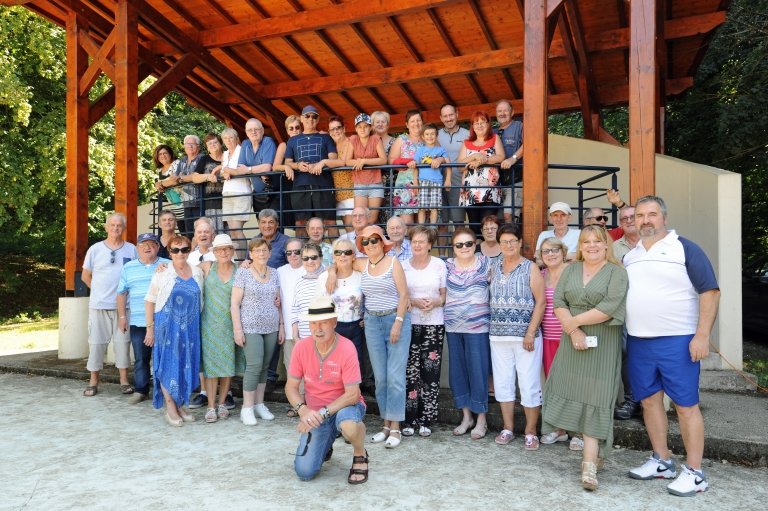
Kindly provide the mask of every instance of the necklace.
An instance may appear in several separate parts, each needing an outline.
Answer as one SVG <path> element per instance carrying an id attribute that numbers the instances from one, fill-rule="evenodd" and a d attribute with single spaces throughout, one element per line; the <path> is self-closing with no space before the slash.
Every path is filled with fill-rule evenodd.
<path id="1" fill-rule="evenodd" d="M 263 273 L 261 272 L 253 266 L 252 268 L 256 274 L 258 278 L 262 279 L 266 279 L 268 271 L 268 267 L 266 268 L 265 269 Z"/>
<path id="2" fill-rule="evenodd" d="M 383 255 L 382 256 L 376 263 L 371 262 L 369 263 L 372 268 L 374 268 L 387 256 Z"/>

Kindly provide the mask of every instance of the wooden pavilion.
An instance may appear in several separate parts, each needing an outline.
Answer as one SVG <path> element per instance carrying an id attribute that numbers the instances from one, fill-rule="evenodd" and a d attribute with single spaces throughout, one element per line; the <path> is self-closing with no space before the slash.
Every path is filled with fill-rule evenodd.
<path id="1" fill-rule="evenodd" d="M 663 153 L 664 100 L 689 88 L 714 29 L 725 21 L 728 0 L 0 0 L 3 5 L 21 5 L 67 29 L 67 134 L 66 291 L 71 294 L 87 248 L 88 129 L 114 107 L 116 114 L 115 207 L 129 218 L 128 238 L 136 238 L 137 176 L 137 122 L 173 89 L 226 123 L 241 130 L 248 117 L 259 117 L 278 139 L 284 139 L 283 119 L 309 103 L 316 105 L 325 119 L 331 112 L 351 119 L 359 111 L 385 110 L 392 114 L 394 126 L 402 125 L 405 110 L 420 108 L 426 121 L 439 122 L 439 108 L 446 103 L 457 105 L 463 119 L 478 109 L 493 113 L 495 100 L 508 98 L 525 123 L 524 230 L 527 247 L 546 223 L 547 193 L 547 115 L 552 112 L 581 111 L 586 138 L 617 143 L 601 126 L 600 113 L 605 106 L 628 104 L 630 115 L 630 199 L 655 191 L 655 153 Z M 101 73 L 108 76 L 114 86 L 97 100 L 89 101 L 89 91 Z M 139 95 L 139 83 L 151 75 L 158 80 Z"/>

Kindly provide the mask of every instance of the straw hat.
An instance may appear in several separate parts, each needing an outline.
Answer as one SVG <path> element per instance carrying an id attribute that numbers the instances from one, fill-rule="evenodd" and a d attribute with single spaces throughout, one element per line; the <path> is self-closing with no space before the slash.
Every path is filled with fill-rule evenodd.
<path id="1" fill-rule="evenodd" d="M 328 319 L 337 318 L 337 316 L 335 304 L 329 296 L 318 296 L 311 301 L 307 313 L 300 314 L 300 319 L 304 321 L 318 321 Z"/>

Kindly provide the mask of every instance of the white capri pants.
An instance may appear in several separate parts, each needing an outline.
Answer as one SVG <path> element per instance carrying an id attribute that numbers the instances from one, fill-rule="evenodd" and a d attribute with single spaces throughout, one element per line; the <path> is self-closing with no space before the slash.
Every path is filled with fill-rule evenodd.
<path id="1" fill-rule="evenodd" d="M 515 376 L 517 376 L 521 398 L 521 405 L 529 408 L 541 406 L 542 402 L 542 387 L 541 382 L 543 341 L 540 334 L 535 338 L 533 351 L 526 351 L 523 347 L 523 338 L 510 336 L 490 336 L 491 358 L 492 362 L 495 397 L 498 402 L 514 402 L 516 398 Z"/>

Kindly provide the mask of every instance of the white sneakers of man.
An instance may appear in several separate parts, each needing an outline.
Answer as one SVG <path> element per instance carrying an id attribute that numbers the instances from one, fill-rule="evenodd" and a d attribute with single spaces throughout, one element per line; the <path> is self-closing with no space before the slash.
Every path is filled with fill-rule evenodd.
<path id="1" fill-rule="evenodd" d="M 681 465 L 682 471 L 675 481 L 667 485 L 668 492 L 676 496 L 689 497 L 695 496 L 695 493 L 707 491 L 708 487 L 708 483 L 703 472 L 694 470 L 685 465 Z"/>
<path id="2" fill-rule="evenodd" d="M 243 424 L 247 426 L 254 426 L 258 423 L 254 415 L 254 407 L 241 407 L 240 417 Z"/>
<path id="3" fill-rule="evenodd" d="M 261 419 L 270 421 L 275 419 L 275 417 L 263 403 L 254 405 L 253 410 Z"/>
<path id="4" fill-rule="evenodd" d="M 661 460 L 656 453 L 653 453 L 644 464 L 639 467 L 630 470 L 628 474 L 630 478 L 641 480 L 648 480 L 657 478 L 670 479 L 674 478 L 677 474 L 674 462 L 673 460 L 665 461 Z"/>

